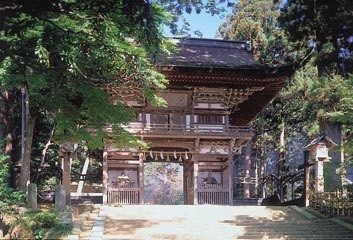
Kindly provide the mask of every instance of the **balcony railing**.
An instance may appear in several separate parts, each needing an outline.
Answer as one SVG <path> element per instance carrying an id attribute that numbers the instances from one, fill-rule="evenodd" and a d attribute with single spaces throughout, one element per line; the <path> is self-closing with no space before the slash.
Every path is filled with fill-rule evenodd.
<path id="1" fill-rule="evenodd" d="M 184 135 L 225 135 L 245 137 L 249 137 L 253 136 L 252 128 L 248 126 L 240 126 L 220 125 L 202 124 L 186 125 L 164 124 L 148 124 L 150 123 L 145 124 L 138 122 L 133 122 L 124 126 L 124 129 L 131 133 L 139 135 L 163 134 Z"/>

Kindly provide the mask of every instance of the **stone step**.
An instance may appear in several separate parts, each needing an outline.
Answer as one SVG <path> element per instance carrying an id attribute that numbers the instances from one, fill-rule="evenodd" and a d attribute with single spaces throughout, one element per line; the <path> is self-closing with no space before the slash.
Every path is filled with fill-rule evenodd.
<path id="1" fill-rule="evenodd" d="M 91 212 L 87 218 L 82 223 L 82 229 L 79 239 L 90 240 L 113 240 L 130 239 L 128 240 L 147 239 L 155 240 L 164 239 L 186 240 L 211 239 L 222 239 L 226 240 L 231 239 L 256 240 L 260 239 L 311 240 L 344 240 L 353 239 L 353 231 L 342 225 L 329 219 L 321 219 L 307 213 L 302 209 L 290 207 L 254 207 L 244 206 L 240 207 L 236 206 L 232 207 L 228 206 L 223 207 L 219 206 L 149 206 L 138 205 L 134 206 L 125 206 L 117 208 L 104 206 Z"/>

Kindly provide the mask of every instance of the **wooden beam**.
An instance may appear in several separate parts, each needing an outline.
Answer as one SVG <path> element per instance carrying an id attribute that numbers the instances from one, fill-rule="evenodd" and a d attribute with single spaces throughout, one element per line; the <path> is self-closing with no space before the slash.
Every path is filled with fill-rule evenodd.
<path id="1" fill-rule="evenodd" d="M 139 181 L 139 194 L 140 200 L 139 198 L 140 204 L 144 204 L 144 166 L 143 153 L 140 153 L 139 156 L 139 166 L 138 171 L 139 177 L 138 175 Z"/>
<path id="2" fill-rule="evenodd" d="M 139 165 L 137 164 L 131 165 L 133 164 L 109 164 L 108 168 L 111 169 L 135 169 L 139 167 Z"/>
<path id="3" fill-rule="evenodd" d="M 128 164 L 137 165 L 139 164 L 139 160 L 113 160 L 109 159 L 108 162 L 108 166 L 112 164 Z"/>
<path id="4" fill-rule="evenodd" d="M 229 190 L 229 205 L 233 205 L 233 195 L 234 191 L 233 184 L 233 154 L 232 149 L 233 148 L 229 147 L 228 166 L 229 172 L 228 176 Z"/>
<path id="5" fill-rule="evenodd" d="M 252 143 L 248 142 L 246 148 L 246 152 L 244 162 L 244 168 L 245 172 L 244 175 L 245 179 L 249 179 L 250 178 L 250 174 L 251 156 L 251 144 Z M 243 194 L 243 198 L 250 198 L 250 184 L 248 183 L 244 183 Z"/>
<path id="6" fill-rule="evenodd" d="M 226 162 L 199 162 L 199 166 L 219 166 L 221 167 L 226 166 L 229 164 Z"/>
<path id="7" fill-rule="evenodd" d="M 105 148 L 103 151 L 103 204 L 107 204 L 108 202 L 108 169 L 108 153 Z"/>
<path id="8" fill-rule="evenodd" d="M 131 152 L 120 152 L 118 151 L 114 152 L 112 151 L 108 153 L 108 159 L 120 160 L 120 159 L 124 160 L 123 159 L 127 160 L 128 159 L 138 159 L 138 154 Z"/>
<path id="9" fill-rule="evenodd" d="M 90 161 L 89 157 L 86 157 L 83 168 L 81 173 L 81 177 L 85 177 L 86 176 L 89 164 L 89 159 Z M 84 183 L 84 179 L 80 179 L 78 184 L 77 193 L 78 194 L 82 193 L 82 191 Z"/>
<path id="10" fill-rule="evenodd" d="M 193 156 L 194 160 L 193 158 L 194 162 L 193 160 L 194 170 L 193 168 L 194 174 L 193 173 L 194 177 L 193 182 L 194 194 L 194 202 L 193 200 L 194 205 L 198 205 L 198 173 L 199 169 L 198 162 L 198 158 L 197 154 L 194 154 Z"/>

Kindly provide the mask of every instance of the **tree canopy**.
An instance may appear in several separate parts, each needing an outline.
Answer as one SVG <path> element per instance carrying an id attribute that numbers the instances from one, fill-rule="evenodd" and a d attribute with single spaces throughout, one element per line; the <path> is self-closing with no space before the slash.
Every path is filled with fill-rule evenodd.
<path id="1" fill-rule="evenodd" d="M 124 123 L 131 119 L 132 115 L 124 106 L 110 104 L 107 94 L 100 89 L 92 87 L 98 84 L 118 85 L 126 81 L 127 77 L 142 89 L 146 87 L 161 87 L 164 81 L 163 76 L 153 70 L 147 56 L 154 53 L 161 47 L 164 40 L 161 33 L 160 25 L 165 17 L 161 8 L 153 4 L 149 4 L 144 1 L 112 1 L 51 1 L 12 1 L 1 4 L 1 29 L 1 86 L 7 88 L 24 86 L 28 90 L 30 101 L 30 113 L 34 115 L 43 112 L 55 118 L 56 136 L 66 140 L 80 140 L 89 138 L 88 129 L 95 130 L 96 135 L 103 135 L 102 126 L 108 122 L 113 123 Z"/>
<path id="2" fill-rule="evenodd" d="M 290 64 L 297 69 L 296 73 L 279 95 L 264 110 L 255 121 L 255 145 L 260 157 L 266 157 L 266 153 L 283 148 L 278 145 L 281 131 L 285 129 L 286 141 L 290 142 L 292 138 L 296 138 L 301 135 L 311 138 L 320 132 L 319 119 L 324 118 L 332 124 L 342 124 L 345 136 L 345 149 L 346 157 L 350 158 L 352 150 L 352 128 L 351 115 L 353 111 L 353 105 L 350 99 L 353 94 L 352 76 L 353 44 L 352 17 L 353 7 L 350 1 L 313 1 L 287 0 L 282 5 L 279 1 L 257 0 L 255 1 L 238 1 L 231 15 L 227 16 L 227 20 L 219 29 L 219 35 L 227 39 L 238 39 L 252 42 L 255 56 L 262 62 L 266 64 Z"/>
<path id="3" fill-rule="evenodd" d="M 77 142 L 83 141 L 92 148 L 101 148 L 106 140 L 113 137 L 116 143 L 124 145 L 136 143 L 132 136 L 125 134 L 120 125 L 133 119 L 134 113 L 125 106 L 111 103 L 107 93 L 97 86 L 117 86 L 128 82 L 146 92 L 145 97 L 153 100 L 154 96 L 150 89 L 163 87 L 166 82 L 163 76 L 154 70 L 148 58 L 163 49 L 167 41 L 162 35 L 161 23 L 168 17 L 159 5 L 143 1 L 92 1 L 56 0 L 44 1 L 36 0 L 26 1 L 18 0 L 16 1 L 1 1 L 0 7 L 0 89 L 15 92 L 21 88 L 28 96 L 24 158 L 22 170 L 28 173 L 21 173 L 25 180 L 21 181 L 23 186 L 29 177 L 29 163 L 31 156 L 33 133 L 36 121 L 39 117 L 51 122 L 56 142 L 70 141 Z M 112 126 L 112 132 L 108 133 L 102 129 L 109 122 Z"/>

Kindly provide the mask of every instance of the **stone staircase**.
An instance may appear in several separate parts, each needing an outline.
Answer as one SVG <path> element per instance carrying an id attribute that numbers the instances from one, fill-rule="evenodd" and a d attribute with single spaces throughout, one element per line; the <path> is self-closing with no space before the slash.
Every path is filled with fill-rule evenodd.
<path id="1" fill-rule="evenodd" d="M 223 240 L 234 239 L 249 240 L 274 239 L 305 240 L 319 239 L 338 240 L 353 239 L 353 226 L 338 219 L 319 218 L 305 210 L 294 206 L 278 207 L 248 206 L 225 206 L 203 205 L 196 206 L 184 205 L 175 206 L 155 205 L 130 205 L 116 207 L 102 206 L 98 209 L 84 212 L 81 216 L 75 219 L 75 223 L 80 230 L 70 235 L 67 239 L 104 240 L 117 240 L 122 239 L 136 240 L 161 239 L 180 240 Z"/>
<path id="2" fill-rule="evenodd" d="M 85 205 L 80 207 L 84 209 L 80 213 L 74 214 L 73 221 L 73 230 L 71 234 L 66 238 L 69 240 L 98 240 L 102 239 L 104 230 L 104 224 L 105 218 L 101 216 L 103 213 L 100 208 L 93 205 Z"/>
<path id="3" fill-rule="evenodd" d="M 336 240 L 353 239 L 353 226 L 343 226 L 345 223 L 338 220 L 328 219 L 320 219 L 297 207 L 271 207 L 271 211 L 274 213 L 272 219 L 262 217 L 254 219 L 251 215 L 239 216 L 233 221 L 228 221 L 228 223 L 238 226 L 244 226 L 247 230 L 244 234 L 236 239 L 285 239 L 306 240 L 319 239 Z"/>

